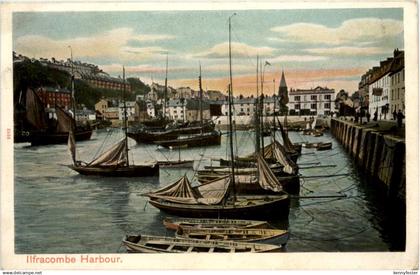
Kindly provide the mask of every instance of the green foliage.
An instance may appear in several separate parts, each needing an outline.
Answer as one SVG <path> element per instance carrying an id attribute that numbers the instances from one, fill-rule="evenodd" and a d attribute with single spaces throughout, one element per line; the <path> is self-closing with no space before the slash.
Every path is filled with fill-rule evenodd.
<path id="1" fill-rule="evenodd" d="M 30 60 L 26 60 L 14 64 L 14 97 L 15 101 L 18 99 L 20 91 L 25 92 L 27 88 L 35 89 L 42 86 L 46 86 L 66 88 L 71 91 L 71 75 L 64 71 L 53 69 L 43 65 L 39 61 L 31 62 Z M 102 98 L 106 98 L 123 99 L 123 91 L 95 88 L 90 86 L 84 81 L 76 78 L 75 83 L 75 96 L 77 105 L 84 105 L 90 109 L 94 109 L 94 105 Z M 126 92 L 126 100 L 131 101 L 135 100 L 137 94 L 143 95 L 150 91 L 150 87 L 137 78 L 128 78 L 127 80 L 130 84 L 132 88 L 132 92 Z"/>
<path id="2" fill-rule="evenodd" d="M 14 91 L 14 99 L 16 100 L 19 95 L 20 91 L 25 92 L 27 88 L 35 89 L 42 86 L 46 86 L 57 87 L 57 86 L 69 88 L 71 81 L 71 76 L 67 72 L 61 71 L 44 66 L 38 61 L 32 62 L 29 60 L 25 60 L 25 61 L 14 63 L 13 77 Z"/>
<path id="3" fill-rule="evenodd" d="M 144 95 L 148 93 L 151 90 L 150 87 L 140 80 L 141 79 L 135 78 L 127 78 L 127 80 L 130 84 L 131 85 L 132 93 L 136 95 Z"/>

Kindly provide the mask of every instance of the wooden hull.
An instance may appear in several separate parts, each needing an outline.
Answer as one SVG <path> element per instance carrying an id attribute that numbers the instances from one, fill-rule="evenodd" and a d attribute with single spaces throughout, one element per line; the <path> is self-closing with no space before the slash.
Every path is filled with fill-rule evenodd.
<path id="1" fill-rule="evenodd" d="M 225 241 L 208 241 L 204 240 L 182 239 L 168 237 L 141 235 L 136 236 L 126 236 L 122 242 L 126 247 L 128 252 L 137 253 L 195 253 L 199 252 L 204 253 L 238 253 L 249 252 L 253 253 L 274 252 L 283 252 L 282 246 L 266 244 Z"/>
<path id="2" fill-rule="evenodd" d="M 207 123 L 202 126 L 192 126 L 180 127 L 173 130 L 179 135 L 184 135 L 195 134 L 206 133 L 214 131 L 214 128 L 215 126 L 216 125 Z"/>
<path id="3" fill-rule="evenodd" d="M 323 143 L 319 144 L 316 148 L 316 150 L 320 151 L 324 150 L 328 150 L 332 149 L 332 143 Z"/>
<path id="4" fill-rule="evenodd" d="M 34 146 L 42 145 L 55 144 L 66 144 L 68 141 L 69 132 L 57 133 L 32 132 L 30 140 L 31 140 L 31 145 Z M 90 140 L 92 134 L 92 130 L 83 130 L 79 131 L 76 131 L 75 136 L 75 140 L 78 141 Z"/>
<path id="5" fill-rule="evenodd" d="M 160 167 L 169 168 L 192 168 L 194 163 L 194 161 L 192 160 L 182 160 L 180 161 L 158 161 L 158 163 Z"/>
<path id="6" fill-rule="evenodd" d="M 296 152 L 298 152 L 299 156 L 301 154 L 302 148 L 302 144 L 293 144 L 293 146 Z"/>
<path id="7" fill-rule="evenodd" d="M 153 165 L 131 165 L 127 167 L 110 167 L 112 168 L 104 167 L 91 167 L 70 165 L 69 167 L 80 174 L 84 175 L 93 176 L 119 177 L 150 177 L 159 175 L 159 164 Z"/>
<path id="8" fill-rule="evenodd" d="M 170 148 L 187 147 L 191 148 L 192 147 L 200 147 L 216 145 L 220 145 L 221 141 L 221 137 L 220 133 L 216 132 L 215 133 L 209 134 L 199 135 L 191 137 L 186 138 L 182 138 L 170 140 L 162 141 L 156 141 L 155 144 L 165 147 Z"/>
<path id="9" fill-rule="evenodd" d="M 173 230 L 177 230 L 181 226 L 184 228 L 194 227 L 195 228 L 268 228 L 269 224 L 265 221 L 249 220 L 225 219 L 193 219 L 187 218 L 183 219 L 181 218 L 175 219 L 165 218 L 163 221 L 164 226 L 168 229 Z"/>
<path id="10" fill-rule="evenodd" d="M 287 243 L 289 236 L 287 230 L 273 229 L 269 228 L 261 229 L 237 228 L 189 228 L 180 226 L 176 232 L 175 237 L 178 238 L 214 240 L 232 241 L 261 243 L 279 245 L 284 245 Z"/>
<path id="11" fill-rule="evenodd" d="M 212 218 L 243 218 L 247 219 L 252 218 L 262 218 L 266 217 L 272 219 L 274 218 L 287 217 L 289 213 L 289 205 L 290 201 L 288 195 L 284 194 L 283 195 L 269 196 L 250 196 L 242 199 L 238 196 L 239 203 L 231 204 L 233 203 L 228 203 L 225 205 L 198 205 L 175 203 L 157 199 L 150 199 L 149 203 L 155 207 L 166 213 L 178 216 L 189 217 Z"/>
<path id="12" fill-rule="evenodd" d="M 138 143 L 143 143 L 152 144 L 156 141 L 162 141 L 172 139 L 174 139 L 178 137 L 177 133 L 173 131 L 157 132 L 149 131 L 151 132 L 144 131 L 140 131 L 142 132 L 129 132 L 128 131 L 127 136 L 133 139 Z"/>

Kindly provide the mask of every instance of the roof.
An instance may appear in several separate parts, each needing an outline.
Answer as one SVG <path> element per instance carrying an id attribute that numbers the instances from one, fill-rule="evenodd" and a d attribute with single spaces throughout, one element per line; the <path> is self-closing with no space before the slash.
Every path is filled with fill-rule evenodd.
<path id="1" fill-rule="evenodd" d="M 402 70 L 405 66 L 404 51 L 400 51 L 398 52 L 394 52 L 395 55 L 392 63 L 390 67 L 390 76 Z"/>
<path id="2" fill-rule="evenodd" d="M 200 108 L 200 100 L 196 99 L 187 99 L 186 109 L 187 108 L 189 110 L 199 110 Z M 202 101 L 202 108 L 205 109 L 209 109 L 209 107 L 210 105 L 208 101 Z"/>
<path id="3" fill-rule="evenodd" d="M 304 89 L 290 90 L 290 95 L 310 94 L 328 94 L 336 92 L 333 90 L 335 89 L 330 89 L 326 87 L 322 88 L 324 87 L 317 86 L 316 88 L 312 89 Z"/>
<path id="4" fill-rule="evenodd" d="M 280 83 L 280 87 L 287 87 L 286 81 L 285 80 L 284 71 L 282 71 L 281 79 Z"/>

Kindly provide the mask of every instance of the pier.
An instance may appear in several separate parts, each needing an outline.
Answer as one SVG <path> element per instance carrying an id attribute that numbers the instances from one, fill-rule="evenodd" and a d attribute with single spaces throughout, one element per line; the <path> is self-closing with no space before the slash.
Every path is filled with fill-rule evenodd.
<path id="1" fill-rule="evenodd" d="M 364 124 L 360 124 L 340 118 L 341 119 L 331 119 L 331 133 L 341 143 L 363 173 L 369 176 L 370 182 L 384 186 L 386 191 L 387 197 L 405 203 L 406 184 L 405 155 L 405 128 L 398 129 L 394 121 L 374 121 Z"/>

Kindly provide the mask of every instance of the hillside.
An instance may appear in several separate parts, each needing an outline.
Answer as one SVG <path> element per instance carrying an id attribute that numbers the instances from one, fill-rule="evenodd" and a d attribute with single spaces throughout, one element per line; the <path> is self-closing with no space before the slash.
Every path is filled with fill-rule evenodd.
<path id="1" fill-rule="evenodd" d="M 13 82 L 14 86 L 14 101 L 16 102 L 19 97 L 20 91 L 26 92 L 27 88 L 35 89 L 42 86 L 50 86 L 71 89 L 71 77 L 69 73 L 55 69 L 53 69 L 43 65 L 38 61 L 25 60 L 25 61 L 14 63 L 14 78 Z M 103 89 L 90 87 L 86 82 L 80 79 L 75 79 L 75 94 L 77 105 L 83 105 L 90 109 L 94 109 L 94 104 L 103 97 L 108 98 L 122 99 L 122 91 Z M 135 100 L 136 96 L 140 94 L 142 95 L 150 91 L 150 87 L 137 78 L 128 78 L 127 80 L 130 84 L 133 92 L 126 94 L 126 101 Z"/>

